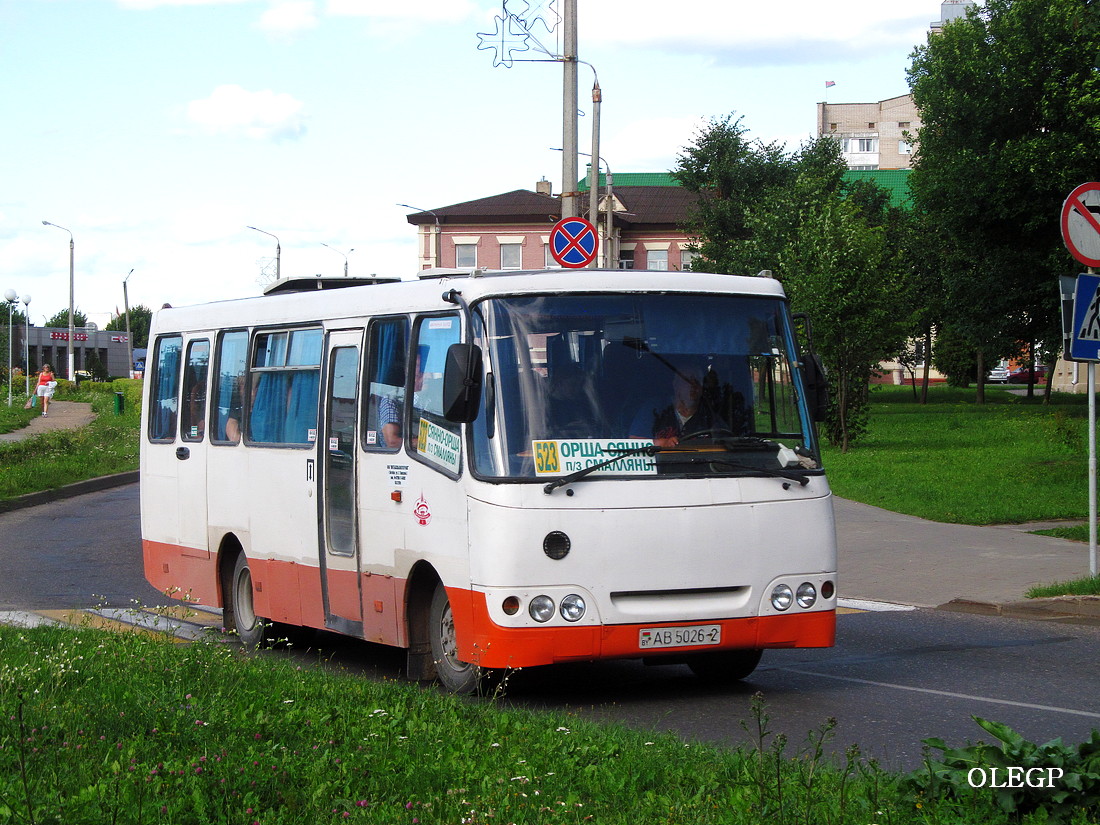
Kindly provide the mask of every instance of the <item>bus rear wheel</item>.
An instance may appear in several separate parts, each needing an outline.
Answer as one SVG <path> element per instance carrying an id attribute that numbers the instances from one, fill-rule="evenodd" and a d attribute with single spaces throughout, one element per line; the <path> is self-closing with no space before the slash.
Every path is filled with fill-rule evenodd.
<path id="1" fill-rule="evenodd" d="M 252 577 L 246 556 L 241 552 L 236 561 L 230 582 L 229 593 L 229 600 L 234 622 L 234 627 L 243 645 L 249 649 L 256 649 L 264 640 L 268 625 L 267 621 L 255 615 Z"/>
<path id="2" fill-rule="evenodd" d="M 457 637 L 455 631 L 453 614 L 445 588 L 442 583 L 438 583 L 433 594 L 429 614 L 429 641 L 438 680 L 447 691 L 463 695 L 475 692 L 478 688 L 483 669 L 473 664 L 462 661 L 457 654 Z"/>
<path id="3" fill-rule="evenodd" d="M 695 654 L 686 662 L 697 677 L 710 681 L 737 681 L 748 677 L 756 668 L 762 658 L 762 650 L 744 649 Z"/>

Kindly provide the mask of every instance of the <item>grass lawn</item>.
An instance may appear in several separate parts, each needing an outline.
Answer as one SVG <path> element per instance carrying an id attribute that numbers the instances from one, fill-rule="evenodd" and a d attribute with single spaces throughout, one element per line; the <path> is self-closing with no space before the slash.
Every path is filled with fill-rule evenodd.
<path id="1" fill-rule="evenodd" d="M 830 719 L 799 743 L 771 735 L 763 699 L 740 700 L 753 745 L 733 750 L 683 741 L 677 737 L 591 723 L 565 714 L 506 709 L 491 700 L 464 700 L 412 685 L 373 681 L 286 656 L 247 655 L 218 641 L 179 646 L 162 637 L 83 630 L 0 628 L 0 822 L 289 825 L 345 822 L 420 825 L 493 825 L 497 823 L 695 824 L 822 823 L 838 825 L 1020 822 L 997 807 L 993 792 L 964 788 L 961 797 L 937 797 L 861 758 L 855 747 L 836 760 L 822 755 L 836 731 Z M 1080 810 L 1077 823 L 1096 823 L 1096 811 Z"/>
<path id="2" fill-rule="evenodd" d="M 67 382 L 62 382 L 55 400 L 91 402 L 97 417 L 91 425 L 76 431 L 53 431 L 23 441 L 0 445 L 0 463 L 4 470 L 0 475 L 0 499 L 58 487 L 78 481 L 138 469 L 138 434 L 141 404 L 141 381 L 120 379 L 109 383 L 83 383 L 78 390 L 66 388 Z M 20 427 L 39 413 L 39 409 L 24 411 L 21 403 L 10 410 L 3 404 L 0 422 L 21 422 Z M 115 392 L 123 392 L 125 397 L 123 415 L 114 415 Z"/>
<path id="3" fill-rule="evenodd" d="M 882 508 L 938 521 L 976 525 L 1087 518 L 1087 398 L 1057 394 L 1050 405 L 1020 397 L 1002 389 L 987 388 L 986 404 L 974 404 L 974 391 L 935 386 L 930 389 L 928 405 L 915 404 L 911 387 L 881 387 L 873 391 L 870 430 L 846 455 L 831 447 L 825 449 L 825 465 L 835 494 Z"/>

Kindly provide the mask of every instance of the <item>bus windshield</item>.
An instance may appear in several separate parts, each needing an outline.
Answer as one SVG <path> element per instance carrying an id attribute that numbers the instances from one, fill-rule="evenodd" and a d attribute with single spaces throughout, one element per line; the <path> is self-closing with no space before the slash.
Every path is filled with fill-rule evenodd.
<path id="1" fill-rule="evenodd" d="M 777 298 L 704 294 L 549 295 L 490 298 L 474 306 L 474 337 L 485 353 L 485 377 L 481 413 L 472 426 L 474 472 L 484 477 L 543 480 L 590 469 L 592 476 L 742 476 L 805 473 L 820 469 L 815 433 L 796 377 L 797 352 L 785 302 Z"/>

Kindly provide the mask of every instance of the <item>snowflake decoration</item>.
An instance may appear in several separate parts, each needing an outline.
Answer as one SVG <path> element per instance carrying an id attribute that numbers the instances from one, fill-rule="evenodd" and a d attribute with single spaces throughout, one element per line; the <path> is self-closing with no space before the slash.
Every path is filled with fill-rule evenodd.
<path id="1" fill-rule="evenodd" d="M 514 62 L 513 53 L 529 51 L 530 47 L 528 44 L 529 34 L 525 28 L 510 15 L 502 17 L 498 16 L 493 18 L 497 29 L 490 33 L 478 33 L 478 37 L 481 42 L 477 50 L 494 50 L 494 67 L 502 65 L 510 69 Z"/>
<path id="2" fill-rule="evenodd" d="M 494 66 L 512 67 L 516 59 L 513 54 L 530 51 L 532 42 L 538 51 L 554 59 L 559 58 L 539 42 L 532 31 L 536 25 L 541 25 L 549 35 L 557 28 L 560 18 L 556 10 L 556 0 L 551 0 L 547 3 L 538 2 L 534 5 L 528 0 L 503 0 L 501 14 L 494 17 L 495 32 L 478 33 L 479 43 L 478 50 L 494 50 Z"/>

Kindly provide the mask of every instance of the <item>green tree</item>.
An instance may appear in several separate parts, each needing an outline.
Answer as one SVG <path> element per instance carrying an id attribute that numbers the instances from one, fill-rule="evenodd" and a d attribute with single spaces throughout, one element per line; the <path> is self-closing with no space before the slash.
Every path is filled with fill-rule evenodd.
<path id="1" fill-rule="evenodd" d="M 685 188 L 700 195 L 689 221 L 689 228 L 699 240 L 700 260 L 692 265 L 698 270 L 738 274 L 758 271 L 769 266 L 756 266 L 752 243 L 754 232 L 748 225 L 748 213 L 756 197 L 789 184 L 794 176 L 793 161 L 779 145 L 749 139 L 741 118 L 731 115 L 714 119 L 697 134 L 695 144 L 685 148 L 678 158 L 674 175 Z"/>
<path id="2" fill-rule="evenodd" d="M 1076 267 L 1062 246 L 1057 219 L 1063 201 L 1075 185 L 1096 177 L 1096 148 L 1100 134 L 1100 79 L 1097 72 L 1100 39 L 1095 0 L 990 0 L 950 24 L 913 54 L 908 78 L 922 121 L 910 184 L 919 210 L 942 228 L 947 275 L 944 280 L 945 318 L 953 336 L 974 350 L 979 386 L 989 365 L 995 358 L 1012 354 L 1021 342 L 1054 342 L 1060 334 L 1056 276 L 1074 272 Z"/>
<path id="3" fill-rule="evenodd" d="M 46 326 L 54 328 L 67 328 L 69 321 L 69 313 L 68 308 L 60 311 L 46 321 Z M 73 315 L 75 328 L 83 328 L 87 322 L 87 316 L 78 308 L 76 308 Z"/>
<path id="4" fill-rule="evenodd" d="M 804 144 L 797 152 L 787 154 L 773 145 L 747 141 L 741 121 L 728 117 L 714 120 L 679 157 L 675 174 L 685 187 L 700 194 L 699 205 L 687 229 L 700 239 L 701 269 L 742 274 L 768 269 L 783 282 L 795 309 L 811 314 L 816 344 L 829 373 L 833 404 L 824 429 L 828 438 L 845 450 L 865 431 L 870 375 L 878 362 L 900 350 L 904 317 L 894 309 L 896 284 L 895 223 L 885 193 L 873 185 L 846 186 L 843 181 L 845 168 L 837 142 L 827 137 Z"/>
<path id="5" fill-rule="evenodd" d="M 132 347 L 137 348 L 146 348 L 148 343 L 148 336 L 153 310 L 141 304 L 130 307 L 130 329 L 132 340 Z M 103 329 L 110 331 L 126 331 L 126 318 L 124 314 L 113 318 Z"/>

